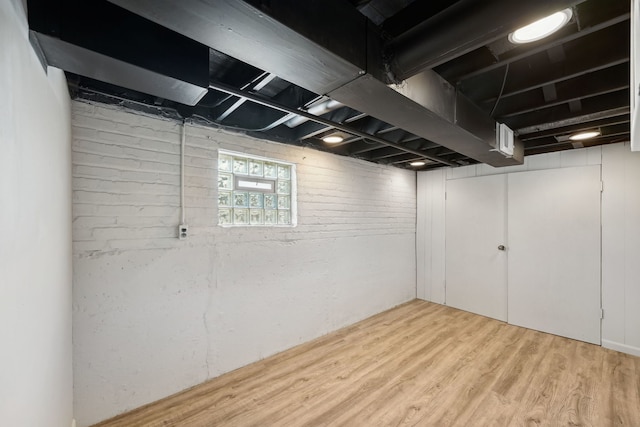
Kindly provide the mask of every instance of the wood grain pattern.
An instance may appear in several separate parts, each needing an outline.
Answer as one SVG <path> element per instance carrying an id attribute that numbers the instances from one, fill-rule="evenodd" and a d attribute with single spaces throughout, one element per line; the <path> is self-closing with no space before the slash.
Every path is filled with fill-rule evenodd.
<path id="1" fill-rule="evenodd" d="M 424 301 L 414 300 L 349 327 L 232 372 L 162 400 L 100 423 L 95 427 L 216 426 L 570 426 L 640 426 L 640 358 L 581 342 L 510 325 L 495 320 Z"/>

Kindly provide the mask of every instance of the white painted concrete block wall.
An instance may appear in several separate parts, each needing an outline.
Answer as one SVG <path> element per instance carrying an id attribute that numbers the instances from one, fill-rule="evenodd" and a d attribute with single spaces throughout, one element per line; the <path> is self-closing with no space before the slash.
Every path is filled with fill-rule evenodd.
<path id="1" fill-rule="evenodd" d="M 187 124 L 186 151 L 186 212 L 190 237 L 182 242 L 176 238 L 180 214 L 180 124 L 173 121 L 162 120 L 86 103 L 73 102 L 74 333 L 75 405 L 79 426 L 84 426 L 158 399 L 415 298 L 415 249 L 416 173 L 377 165 L 313 150 L 259 140 Z M 217 226 L 216 169 L 218 147 L 297 163 L 298 187 L 298 226 L 294 228 L 222 228 Z"/>
<path id="2" fill-rule="evenodd" d="M 0 272 L 0 425 L 27 427 L 70 427 L 73 416 L 71 318 L 72 251 L 71 246 L 71 158 L 70 102 L 64 75 L 59 69 L 49 69 L 46 74 L 29 43 L 26 12 L 20 0 L 0 1 L 0 92 L 3 98 L 0 104 Z"/>
<path id="3" fill-rule="evenodd" d="M 601 165 L 604 190 L 602 198 L 602 301 L 605 314 L 602 324 L 602 344 L 606 347 L 640 356 L 640 298 L 640 241 L 640 153 L 631 152 L 628 142 L 603 146 L 526 157 L 523 165 L 497 169 L 486 165 L 476 165 L 418 173 L 417 284 L 417 295 L 421 298 L 443 304 L 445 300 L 444 254 L 445 250 L 445 193 L 447 180 L 488 175 L 524 171 L 590 165 Z"/>

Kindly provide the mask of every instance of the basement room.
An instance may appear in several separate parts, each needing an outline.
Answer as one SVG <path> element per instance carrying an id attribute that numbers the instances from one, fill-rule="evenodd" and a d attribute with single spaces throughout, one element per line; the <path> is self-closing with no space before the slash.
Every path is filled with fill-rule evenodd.
<path id="1" fill-rule="evenodd" d="M 0 0 L 0 228 L 0 420 L 11 427 L 136 427 L 621 426 L 640 427 L 640 119 L 640 47 L 640 0 L 93 0 Z"/>

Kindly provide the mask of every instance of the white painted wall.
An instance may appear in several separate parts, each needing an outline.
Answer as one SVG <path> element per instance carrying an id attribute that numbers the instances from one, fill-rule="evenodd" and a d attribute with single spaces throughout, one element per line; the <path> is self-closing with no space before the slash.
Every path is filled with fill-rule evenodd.
<path id="1" fill-rule="evenodd" d="M 186 176 L 187 221 L 191 235 L 185 242 L 176 238 L 179 219 L 179 164 L 180 124 L 86 103 L 73 102 L 74 275 L 74 352 L 76 417 L 81 427 L 158 399 L 329 332 L 415 298 L 416 173 L 377 165 L 314 150 L 268 142 L 192 125 L 187 125 Z M 216 191 L 216 149 L 220 148 L 297 163 L 298 189 L 298 226 L 294 228 L 222 228 L 217 226 Z"/>
<path id="2" fill-rule="evenodd" d="M 72 421 L 71 266 L 71 184 L 70 115 L 69 98 L 63 73 L 56 69 L 50 69 L 47 77 L 28 41 L 26 14 L 21 0 L 0 1 L 0 149 L 0 425 L 16 427 L 69 427 Z"/>
<path id="3" fill-rule="evenodd" d="M 444 265 L 445 241 L 445 197 L 446 181 L 454 179 L 504 173 L 592 165 L 601 165 L 604 190 L 602 197 L 602 298 L 605 315 L 602 324 L 602 346 L 640 356 L 640 293 L 640 265 L 637 261 L 640 257 L 640 202 L 640 153 L 631 152 L 628 142 L 609 145 L 526 157 L 523 165 L 504 168 L 495 168 L 483 164 L 457 168 L 448 168 L 418 173 L 418 191 L 417 266 L 417 296 L 438 303 L 444 303 L 445 288 Z"/>
<path id="4" fill-rule="evenodd" d="M 431 171 L 417 173 L 417 237 L 416 241 L 417 275 L 417 298 L 442 304 L 445 303 L 445 211 L 445 186 L 448 169 L 442 168 Z"/>
<path id="5" fill-rule="evenodd" d="M 605 189 L 602 200 L 602 297 L 605 316 L 602 326 L 602 346 L 640 356 L 640 261 L 640 195 L 640 152 L 630 152 L 629 143 L 603 147 L 602 172 Z"/>

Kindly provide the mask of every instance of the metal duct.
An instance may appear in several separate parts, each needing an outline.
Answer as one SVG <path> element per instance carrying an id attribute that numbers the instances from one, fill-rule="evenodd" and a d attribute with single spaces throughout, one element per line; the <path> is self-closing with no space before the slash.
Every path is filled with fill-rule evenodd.
<path id="1" fill-rule="evenodd" d="M 459 153 L 495 167 L 523 164 L 524 152 L 523 142 L 516 140 L 514 157 L 506 157 L 497 151 L 496 132 L 496 123 L 490 117 L 457 91 L 452 86 L 433 71 L 429 70 L 406 80 L 401 86 L 389 86 L 370 76 L 366 75 L 330 93 L 330 96 L 359 111 L 365 111 L 372 116 L 383 118 L 386 122 L 444 146 Z"/>
<path id="2" fill-rule="evenodd" d="M 76 74 L 161 97 L 188 105 L 196 105 L 207 92 L 208 89 L 140 67 L 77 46 L 43 34 L 32 32 L 44 54 L 47 64 Z"/>
<path id="3" fill-rule="evenodd" d="M 533 1 L 521 0 L 462 0 L 394 39 L 385 46 L 386 55 L 391 58 L 390 63 L 392 78 L 396 81 L 401 81 L 422 71 L 435 67 L 496 40 L 523 26 L 556 12 L 580 3 L 585 0 L 537 0 Z"/>
<path id="4" fill-rule="evenodd" d="M 338 1 L 308 1 L 288 0 L 271 2 L 269 13 L 262 11 L 241 0 L 109 0 L 110 2 L 239 60 L 245 62 L 313 92 L 322 95 L 356 78 L 366 71 L 366 18 L 346 2 Z M 331 32 L 327 31 L 327 22 L 331 22 Z"/>
<path id="5" fill-rule="evenodd" d="M 170 0 L 108 0 L 115 4 L 221 52 L 264 70 L 320 95 L 325 95 L 338 102 L 472 158 L 496 166 L 522 164 L 524 151 L 517 149 L 514 158 L 506 158 L 495 151 L 495 122 L 485 113 L 433 76 L 437 83 L 429 86 L 433 95 L 445 104 L 439 107 L 411 96 L 411 90 L 406 93 L 389 88 L 385 83 L 382 49 L 382 39 L 366 21 L 365 17 L 346 2 L 339 0 L 284 0 L 259 3 L 264 10 L 253 7 L 249 3 L 237 0 L 184 0 L 177 2 Z M 407 81 L 407 86 L 418 89 L 418 81 Z M 327 22 L 331 22 L 332 31 L 327 31 Z"/>
<path id="6" fill-rule="evenodd" d="M 31 33 L 48 64 L 73 73 L 181 103 L 187 105 L 196 105 L 208 91 L 209 75 L 209 48 L 190 39 L 124 10 L 106 1 L 84 2 L 80 0 L 29 0 L 29 6 L 38 5 L 30 8 L 29 23 Z"/>

